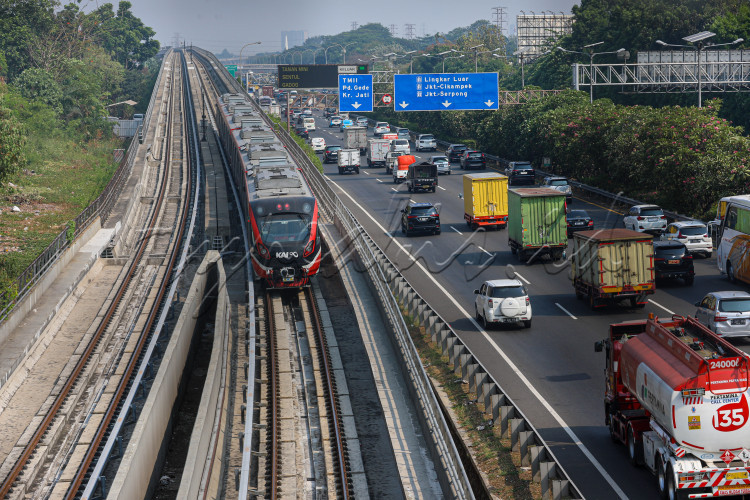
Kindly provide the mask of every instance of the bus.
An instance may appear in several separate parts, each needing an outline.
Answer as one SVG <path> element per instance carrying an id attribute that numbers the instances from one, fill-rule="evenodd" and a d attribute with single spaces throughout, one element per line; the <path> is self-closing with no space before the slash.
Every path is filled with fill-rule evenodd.
<path id="1" fill-rule="evenodd" d="M 721 199 L 726 203 L 725 215 L 719 226 L 717 246 L 717 264 L 721 273 L 726 274 L 729 280 L 733 282 L 740 280 L 750 284 L 750 195 L 739 195 Z"/>

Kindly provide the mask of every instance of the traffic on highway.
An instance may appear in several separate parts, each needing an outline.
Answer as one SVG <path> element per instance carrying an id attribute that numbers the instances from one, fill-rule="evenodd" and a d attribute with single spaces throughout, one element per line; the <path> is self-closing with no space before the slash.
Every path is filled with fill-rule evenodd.
<path id="1" fill-rule="evenodd" d="M 659 498 L 658 482 L 647 468 L 628 465 L 628 447 L 613 443 L 605 414 L 605 356 L 595 350 L 595 344 L 610 336 L 609 325 L 654 317 L 668 319 L 674 315 L 694 316 L 708 294 L 719 291 L 744 292 L 743 286 L 728 280 L 703 244 L 703 233 L 685 239 L 685 243 L 700 240 L 701 251 L 679 255 L 673 253 L 680 245 L 681 231 L 656 235 L 655 240 L 665 239 L 662 258 L 654 252 L 654 261 L 643 264 L 657 276 L 655 291 L 635 293 L 632 302 L 592 302 L 574 286 L 573 241 L 588 229 L 619 229 L 612 236 L 632 232 L 628 210 L 579 197 L 559 189 L 569 221 L 581 222 L 581 227 L 563 227 L 560 254 L 522 260 L 507 228 L 468 225 L 465 217 L 464 174 L 493 171 L 491 167 L 477 164 L 478 171 L 455 161 L 438 173 L 435 189 L 412 190 L 407 182 L 398 182 L 388 165 L 378 161 L 369 168 L 366 148 L 353 174 L 341 174 L 340 165 L 326 156 L 323 169 L 346 205 L 419 293 L 441 314 L 535 426 L 586 498 Z M 343 127 L 336 126 L 318 110 L 313 111 L 316 127 L 308 132 L 311 140 L 332 147 L 345 147 Z M 405 212 L 421 206 L 433 207 L 439 218 L 439 228 L 426 231 L 405 231 Z M 413 131 L 408 150 L 401 155 L 413 156 L 417 165 L 443 153 L 424 146 L 419 152 L 413 139 L 431 130 Z M 543 189 L 536 183 L 518 190 L 542 190 L 548 204 L 555 197 L 548 192 L 561 182 L 556 177 Z M 396 130 L 375 129 L 371 119 L 366 132 L 367 141 Z M 730 342 L 743 352 L 750 352 L 749 338 L 738 336 Z M 634 216 L 636 226 L 650 216 L 646 213 Z M 502 321 L 488 323 L 486 319 L 499 317 Z"/>

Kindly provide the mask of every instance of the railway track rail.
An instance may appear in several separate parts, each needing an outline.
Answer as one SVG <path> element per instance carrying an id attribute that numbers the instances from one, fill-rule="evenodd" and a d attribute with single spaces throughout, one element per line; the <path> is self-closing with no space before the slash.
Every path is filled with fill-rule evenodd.
<path id="1" fill-rule="evenodd" d="M 142 375 L 145 350 L 164 305 L 164 298 L 182 245 L 190 207 L 192 176 L 189 166 L 190 148 L 186 146 L 186 128 L 183 68 L 180 54 L 171 52 L 163 70 L 170 72 L 163 87 L 160 119 L 156 129 L 162 134 L 160 143 L 153 141 L 158 151 L 149 152 L 153 165 L 146 169 L 144 182 L 153 187 L 146 209 L 141 210 L 140 234 L 135 238 L 136 244 L 96 322 L 82 338 L 77 353 L 60 372 L 61 386 L 50 395 L 48 408 L 31 418 L 32 434 L 22 436 L 3 464 L 0 498 L 24 498 L 28 495 L 79 498 L 84 484 L 91 484 L 92 469 L 100 457 L 101 451 L 115 420 L 132 409 L 123 406 L 137 373 Z"/>
<path id="2" fill-rule="evenodd" d="M 331 357 L 314 295 L 310 287 L 296 293 L 265 292 L 258 307 L 266 340 L 261 359 L 265 360 L 261 369 L 266 381 L 261 399 L 268 401 L 261 411 L 261 420 L 266 422 L 266 427 L 259 437 L 266 449 L 265 460 L 259 463 L 255 493 L 270 498 L 307 496 L 312 492 L 326 498 L 349 498 L 353 496 L 347 448 Z"/>

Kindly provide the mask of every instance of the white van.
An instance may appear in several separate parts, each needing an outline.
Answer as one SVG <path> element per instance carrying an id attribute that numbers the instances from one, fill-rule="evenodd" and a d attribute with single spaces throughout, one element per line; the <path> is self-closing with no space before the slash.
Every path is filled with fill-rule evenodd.
<path id="1" fill-rule="evenodd" d="M 304 127 L 309 131 L 316 131 L 315 120 L 314 118 L 309 116 L 305 116 L 302 120 Z"/>

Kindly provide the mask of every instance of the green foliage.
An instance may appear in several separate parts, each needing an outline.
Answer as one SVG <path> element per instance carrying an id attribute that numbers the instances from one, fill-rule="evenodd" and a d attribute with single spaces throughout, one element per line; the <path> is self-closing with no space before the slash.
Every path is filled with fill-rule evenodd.
<path id="1" fill-rule="evenodd" d="M 132 6 L 131 2 L 125 1 L 120 1 L 116 13 L 113 9 L 113 4 L 107 3 L 101 6 L 90 15 L 97 20 L 97 28 L 95 32 L 103 48 L 111 54 L 126 69 L 140 67 L 149 59 L 155 56 L 159 49 L 159 42 L 153 39 L 156 33 L 149 27 L 145 26 L 141 20 L 133 15 L 130 10 Z"/>
<path id="2" fill-rule="evenodd" d="M 31 101 L 38 100 L 49 106 L 57 113 L 62 113 L 62 99 L 63 93 L 60 87 L 49 72 L 40 68 L 28 68 L 17 77 L 13 82 L 14 87 L 20 92 L 23 97 Z"/>
<path id="3" fill-rule="evenodd" d="M 627 196 L 653 203 L 697 217 L 710 217 L 716 201 L 721 197 L 750 191 L 750 139 L 742 135 L 743 130 L 720 117 L 721 101 L 709 101 L 704 108 L 672 106 L 659 108 L 617 105 L 606 99 L 600 99 L 590 105 L 587 93 L 569 90 L 554 96 L 534 100 L 524 106 L 506 106 L 495 112 L 444 112 L 407 114 L 413 130 L 429 130 L 445 140 L 469 143 L 474 139 L 479 149 L 508 160 L 532 160 L 539 166 L 543 157 L 551 157 L 553 172 L 615 192 L 624 192 Z M 390 124 L 404 124 L 400 120 L 405 114 L 394 115 L 391 111 Z M 377 119 L 387 119 L 384 112 Z"/>
<path id="4" fill-rule="evenodd" d="M 17 0 L 0 2 L 0 50 L 5 56 L 8 66 L 7 76 L 12 79 L 31 65 L 31 55 L 29 49 L 36 44 L 39 34 L 48 33 L 52 28 L 54 17 L 54 12 L 53 8 L 56 2 L 52 0 Z"/>
<path id="5" fill-rule="evenodd" d="M 25 140 L 22 127 L 16 118 L 12 115 L 10 110 L 3 105 L 4 100 L 2 90 L 0 88 L 0 181 L 6 180 L 10 176 L 19 171 L 24 164 L 25 158 L 23 151 Z"/>

